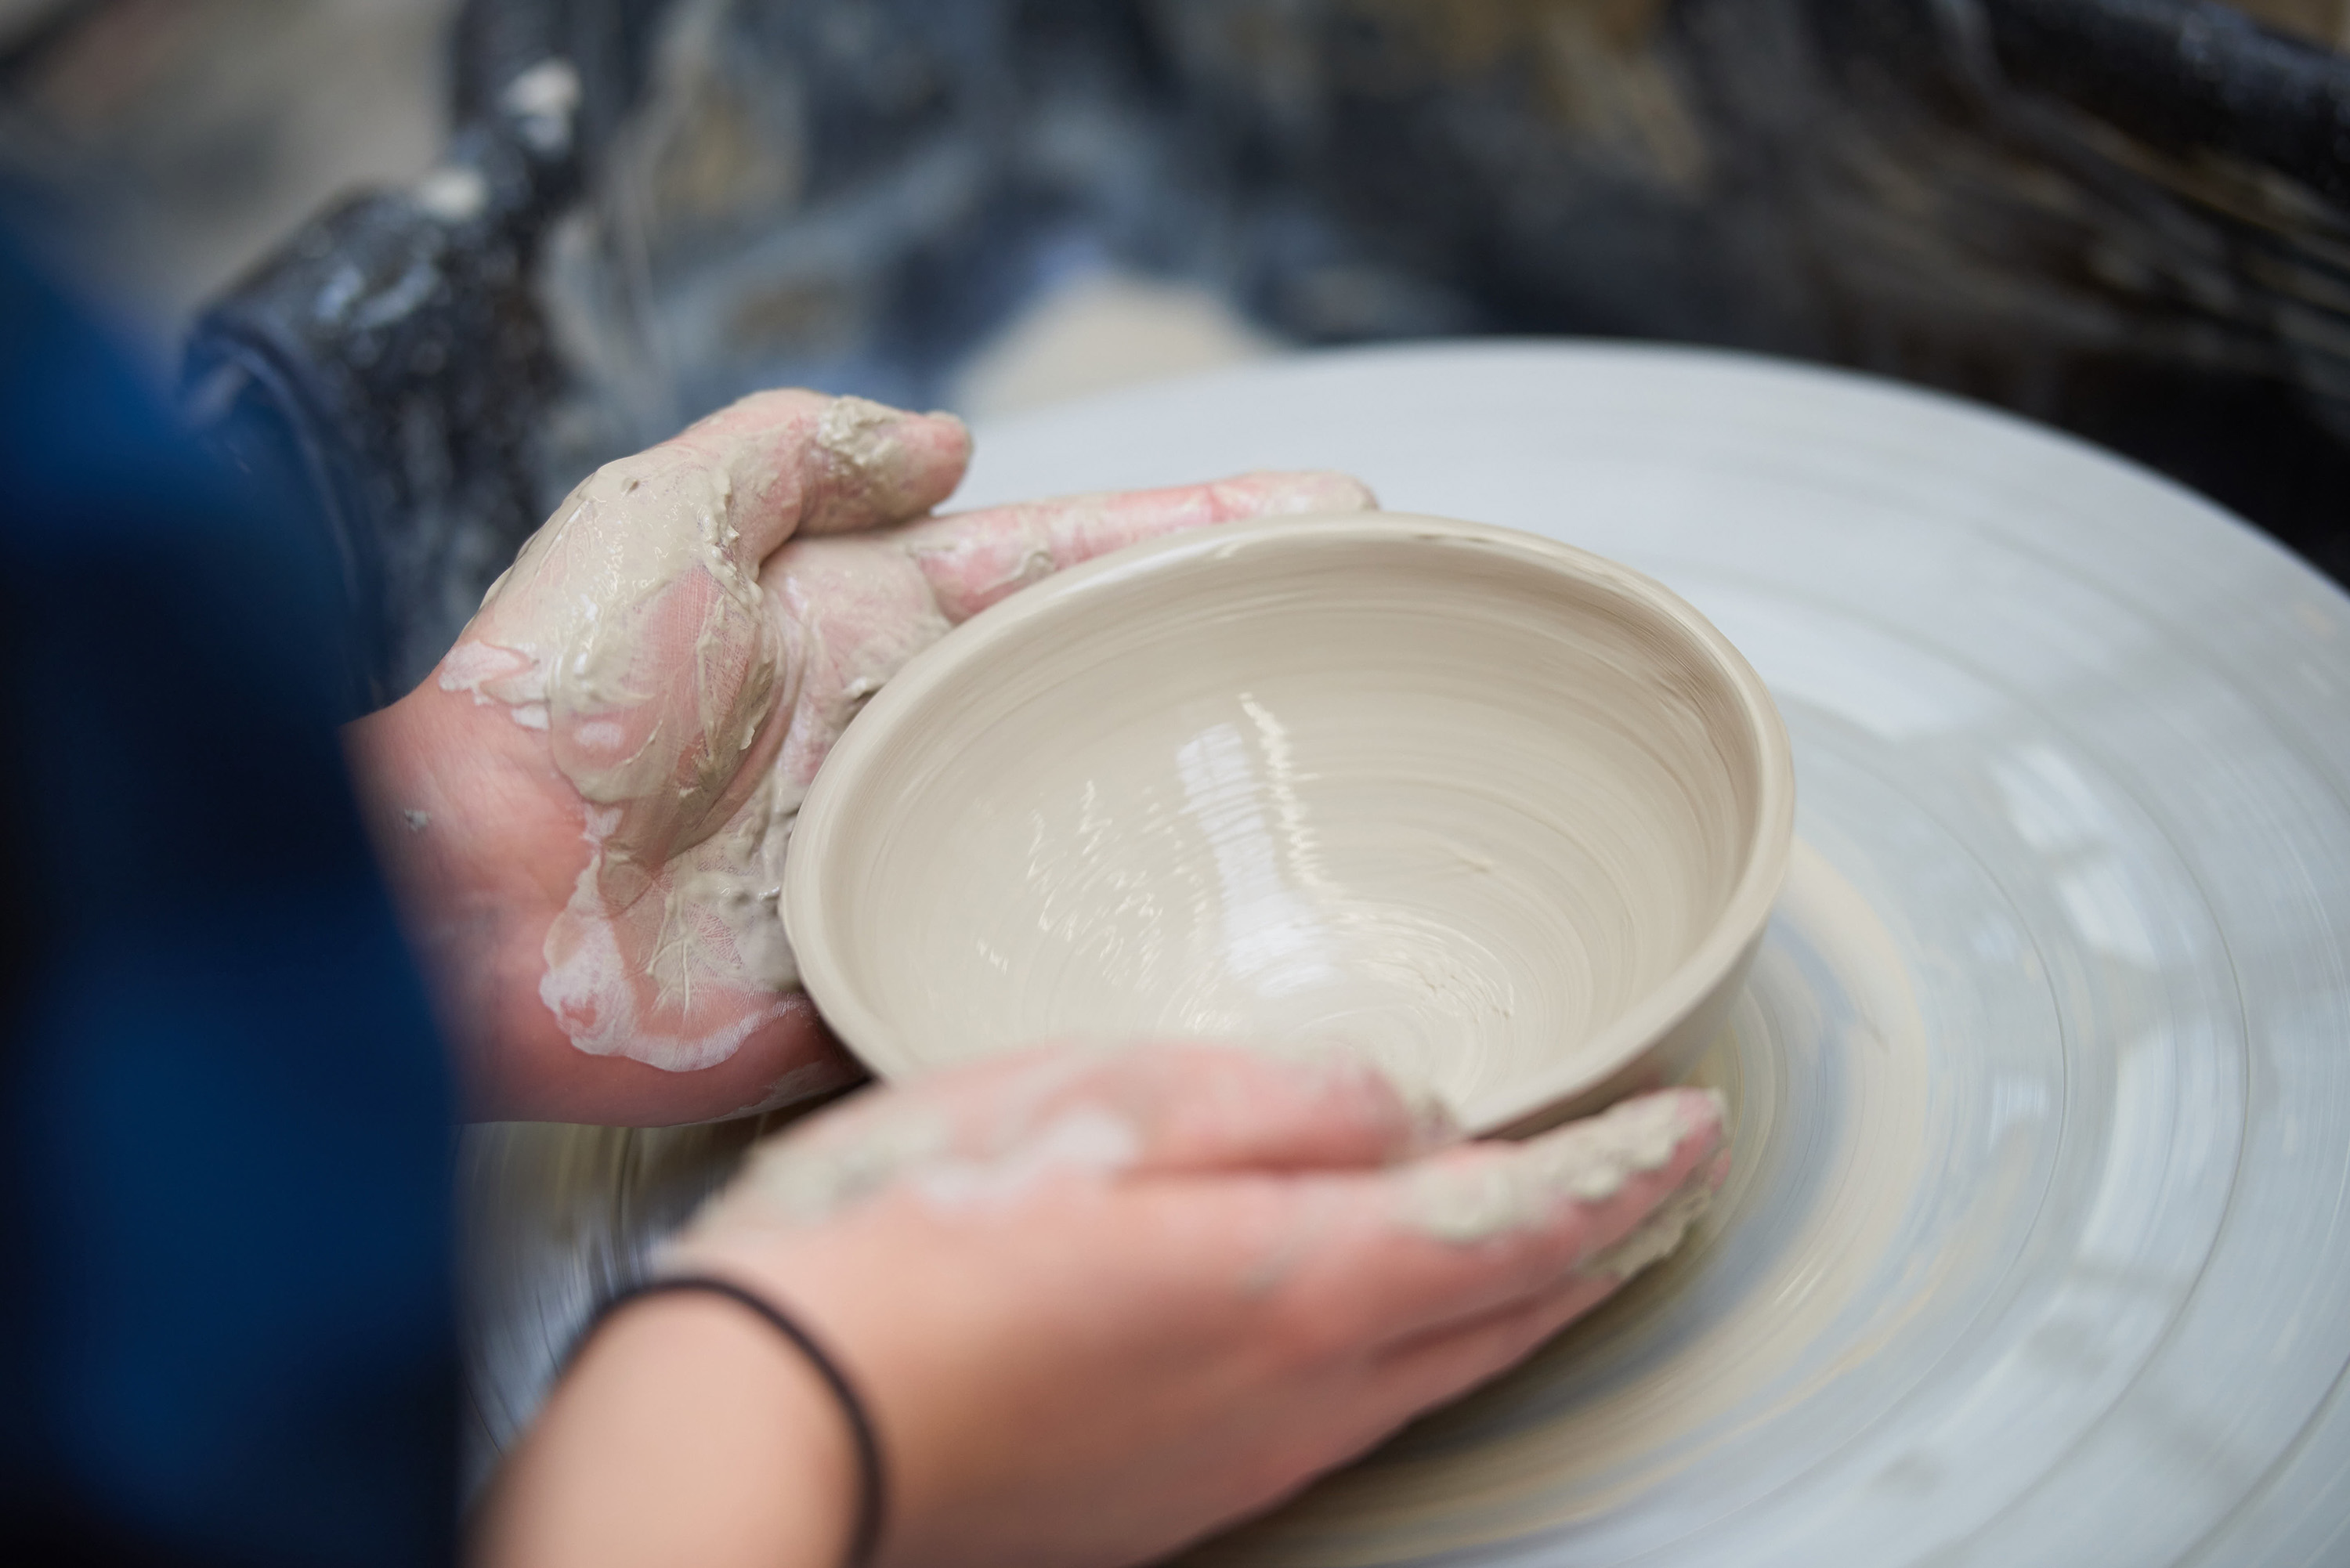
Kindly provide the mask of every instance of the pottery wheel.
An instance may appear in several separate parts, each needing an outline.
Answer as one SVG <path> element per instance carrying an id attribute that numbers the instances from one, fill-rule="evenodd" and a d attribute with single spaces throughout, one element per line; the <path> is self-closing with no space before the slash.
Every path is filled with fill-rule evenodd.
<path id="1" fill-rule="evenodd" d="M 1315 356 L 1089 401 L 983 430 L 968 502 L 1178 481 L 1258 467 L 1341 467 L 1369 480 L 1389 505 L 1540 531 L 1634 564 L 1683 592 L 1737 641 L 1772 687 L 1794 734 L 1800 795 L 1795 862 L 1750 987 L 1708 1069 L 1736 1103 L 1737 1162 L 1721 1203 L 1688 1249 L 1503 1382 L 1430 1419 L 1272 1518 L 1196 1553 L 1212 1563 L 2298 1563 L 2341 1561 L 2350 1542 L 2350 598 L 2207 502 L 2075 442 L 1962 404 L 1856 378 L 1712 354 L 1518 345 Z M 466 1143 L 477 1409 L 492 1444 L 516 1429 L 587 1303 L 730 1167 L 751 1129 L 476 1128 Z"/>

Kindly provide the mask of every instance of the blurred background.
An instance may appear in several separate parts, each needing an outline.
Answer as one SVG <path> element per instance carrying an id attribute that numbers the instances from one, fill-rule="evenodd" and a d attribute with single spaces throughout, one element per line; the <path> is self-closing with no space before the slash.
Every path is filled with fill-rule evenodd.
<path id="1" fill-rule="evenodd" d="M 1304 347 L 1461 335 L 1595 335 L 1725 346 L 1856 367 L 1996 403 L 2131 454 L 2230 505 L 2341 581 L 2350 571 L 2350 0 L 0 0 L 0 173 L 54 264 L 115 314 L 199 420 L 242 461 L 304 485 L 337 529 L 379 696 L 427 670 L 522 537 L 587 470 L 754 387 L 790 382 L 986 417 L 1096 389 Z"/>

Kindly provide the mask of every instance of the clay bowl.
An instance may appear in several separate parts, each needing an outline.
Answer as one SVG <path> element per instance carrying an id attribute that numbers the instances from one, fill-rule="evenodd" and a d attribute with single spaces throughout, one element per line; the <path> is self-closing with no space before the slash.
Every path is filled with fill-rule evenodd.
<path id="1" fill-rule="evenodd" d="M 785 913 L 807 989 L 845 1044 L 886 1079 L 1016 1045 L 1057 1039 L 1214 1038 L 1350 1045 L 1443 1097 L 1477 1133 L 1523 1133 L 1680 1075 L 1719 1032 L 1763 929 L 1789 855 L 1794 784 L 1786 732 L 1762 681 L 1727 640 L 1678 596 L 1627 567 L 1531 535 L 1426 516 L 1357 514 L 1230 525 L 1138 545 L 1051 579 L 977 617 L 907 665 L 848 728 L 806 798 L 787 867 Z"/>

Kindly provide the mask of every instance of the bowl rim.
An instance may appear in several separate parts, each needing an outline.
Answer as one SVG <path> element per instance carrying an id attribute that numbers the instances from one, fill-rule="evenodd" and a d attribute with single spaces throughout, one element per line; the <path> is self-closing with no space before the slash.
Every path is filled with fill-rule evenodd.
<path id="1" fill-rule="evenodd" d="M 1727 899 L 1693 950 L 1622 1014 L 1587 1038 L 1573 1064 L 1563 1063 L 1454 1107 L 1468 1131 L 1482 1136 L 1525 1122 L 1621 1073 L 1705 1003 L 1742 964 L 1764 928 L 1784 877 L 1793 840 L 1794 786 L 1792 751 L 1784 722 L 1763 681 L 1732 643 L 1686 599 L 1635 568 L 1544 535 L 1495 525 L 1417 514 L 1374 511 L 1263 517 L 1190 530 L 1131 545 L 1028 586 L 971 618 L 910 659 L 846 727 L 822 764 L 801 805 L 785 865 L 780 908 L 804 988 L 844 1046 L 885 1082 L 929 1071 L 852 983 L 821 913 L 820 891 L 830 853 L 859 813 L 888 806 L 863 781 L 895 735 L 940 687 L 1109 591 L 1180 563 L 1367 543 L 1418 542 L 1500 553 L 1531 567 L 1633 600 L 1677 629 L 1705 658 L 1735 698 L 1754 752 L 1758 782 L 1748 854 Z"/>

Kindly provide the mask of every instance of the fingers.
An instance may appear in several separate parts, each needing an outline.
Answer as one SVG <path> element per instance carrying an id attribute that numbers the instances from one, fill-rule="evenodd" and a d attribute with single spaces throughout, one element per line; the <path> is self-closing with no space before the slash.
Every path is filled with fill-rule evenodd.
<path id="1" fill-rule="evenodd" d="M 1376 1366 L 1367 1397 L 1387 1407 L 1372 1412 L 1391 1424 L 1450 1400 L 1513 1366 L 1573 1323 L 1611 1298 L 1632 1274 L 1673 1251 L 1718 1189 L 1730 1168 L 1726 1150 L 1703 1163 L 1625 1237 L 1578 1262 L 1569 1272 L 1537 1292 L 1482 1316 L 1425 1333 L 1389 1349 Z"/>
<path id="2" fill-rule="evenodd" d="M 1523 1144 L 1471 1143 L 1372 1177 L 1345 1179 L 1336 1190 L 1300 1210 L 1319 1234 L 1298 1239 L 1284 1289 L 1300 1318 L 1385 1346 L 1399 1346 L 1514 1310 L 1566 1287 L 1575 1276 L 1614 1280 L 1670 1250 L 1711 1192 L 1723 1138 L 1722 1102 L 1711 1091 L 1671 1090 L 1635 1099 Z"/>
<path id="3" fill-rule="evenodd" d="M 1075 1107 L 1098 1108 L 1133 1129 L 1135 1173 L 1369 1168 L 1450 1144 L 1460 1135 L 1447 1109 L 1430 1096 L 1407 1093 L 1367 1061 L 1336 1051 L 1287 1054 L 1229 1044 L 1167 1043 L 1107 1049 L 1066 1049 L 1029 1058 L 1031 1065 L 1008 1071 L 972 1101 L 1004 1136 L 1015 1137 Z"/>
<path id="4" fill-rule="evenodd" d="M 795 1140 L 787 1158 L 838 1165 L 852 1152 L 861 1170 L 861 1192 L 951 1165 L 965 1172 L 1030 1168 L 1054 1151 L 1084 1147 L 1093 1173 L 1120 1176 L 1245 1169 L 1267 1172 L 1371 1168 L 1446 1143 L 1458 1135 L 1440 1106 L 1403 1094 L 1374 1066 L 1336 1054 L 1286 1059 L 1225 1044 L 1158 1044 L 1118 1048 L 1057 1047 L 993 1057 L 846 1105 L 811 1124 Z"/>
<path id="5" fill-rule="evenodd" d="M 762 577 L 767 591 L 780 601 L 795 652 L 795 705 L 775 763 L 790 788 L 806 789 L 838 736 L 870 696 L 953 624 L 1061 568 L 1148 537 L 1245 517 L 1368 506 L 1372 497 L 1357 481 L 1336 473 L 1256 473 L 1222 482 L 1168 489 L 1073 497 L 922 521 L 897 529 L 845 538 L 798 540 L 775 554 Z"/>
<path id="6" fill-rule="evenodd" d="M 1008 1209 L 1071 1179 L 1103 1185 L 1178 1172 L 1371 1168 L 1454 1137 L 1449 1117 L 1399 1093 L 1372 1066 L 1339 1057 L 1284 1061 L 1231 1046 L 1166 1044 L 1110 1049 L 1063 1046 L 998 1055 L 852 1098 L 760 1147 L 728 1196 L 696 1221 L 704 1230 L 746 1223 L 766 1230 L 815 1227 L 888 1193 L 910 1191 L 937 1206 Z"/>
<path id="7" fill-rule="evenodd" d="M 1142 540 L 1191 528 L 1265 515 L 1365 510 L 1377 504 L 1369 491 L 1357 481 L 1337 472 L 1257 472 L 1219 482 L 1162 489 L 1073 496 L 925 520 L 904 529 L 899 540 L 919 566 L 947 620 L 957 623 L 1052 573 Z"/>
<path id="8" fill-rule="evenodd" d="M 1450 1110 L 1433 1096 L 1399 1085 L 1372 1063 L 1337 1049 L 1288 1054 L 1224 1044 L 1190 1044 L 1129 1048 L 1112 1057 L 1085 1091 L 1125 1108 L 1142 1132 L 1137 1169 L 1147 1172 L 1294 1171 L 1374 1167 L 1450 1146 L 1461 1136 Z"/>
<path id="9" fill-rule="evenodd" d="M 817 534 L 899 523 L 927 512 L 959 483 L 970 452 L 969 434 L 952 416 L 908 414 L 863 400 L 787 389 L 756 394 L 704 419 L 669 441 L 606 465 L 584 482 L 524 549 L 442 668 L 439 686 L 509 707 L 517 724 L 551 734 L 556 763 L 588 802 L 629 808 L 617 842 L 633 855 L 655 863 L 674 851 L 676 836 L 702 832 L 743 766 L 775 702 L 782 649 L 760 586 L 762 566 L 794 532 Z M 924 602 L 917 628 L 891 607 L 878 618 L 878 634 L 920 646 L 945 625 Z M 927 599 L 917 573 L 897 565 L 916 600 Z"/>
<path id="10" fill-rule="evenodd" d="M 780 622 L 791 650 L 793 703 L 775 763 L 793 791 L 805 791 L 841 732 L 871 696 L 917 654 L 944 636 L 949 628 L 919 573 L 884 535 L 795 541 L 772 557 L 762 586 L 781 609 Z"/>
<path id="11" fill-rule="evenodd" d="M 720 463 L 732 489 L 732 515 L 746 566 L 754 567 L 788 537 L 827 535 L 905 522 L 927 513 L 953 492 L 969 462 L 971 444 L 968 430 L 952 415 L 908 413 L 858 398 L 835 398 L 795 389 L 756 393 L 707 417 L 665 444 Z"/>

